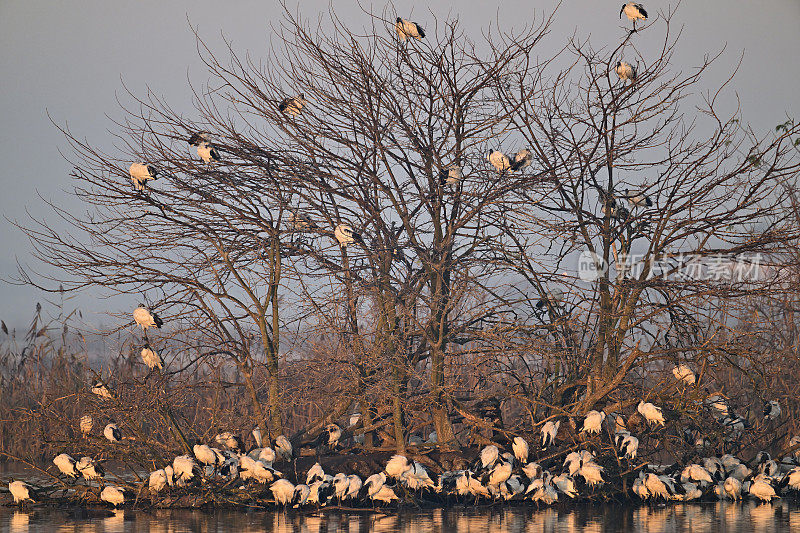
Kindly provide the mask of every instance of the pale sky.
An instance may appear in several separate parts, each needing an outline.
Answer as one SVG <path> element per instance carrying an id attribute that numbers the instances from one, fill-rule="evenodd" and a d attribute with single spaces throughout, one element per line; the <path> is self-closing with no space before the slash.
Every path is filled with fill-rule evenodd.
<path id="1" fill-rule="evenodd" d="M 197 56 L 189 22 L 197 27 L 202 37 L 224 57 L 219 34 L 224 33 L 238 50 L 248 49 L 255 59 L 264 56 L 272 33 L 271 22 L 278 22 L 280 8 L 276 0 L 221 2 L 179 0 L 122 2 L 99 0 L 72 2 L 43 2 L 28 0 L 0 1 L 0 147 L 2 191 L 0 209 L 6 219 L 23 219 L 27 210 L 40 216 L 46 208 L 40 196 L 71 207 L 60 199 L 69 184 L 69 166 L 59 153 L 69 147 L 48 116 L 100 148 L 114 148 L 109 132 L 115 130 L 110 118 L 122 117 L 116 98 L 124 92 L 122 84 L 142 96 L 147 85 L 176 109 L 191 112 L 188 79 L 198 86 L 208 79 Z M 683 37 L 674 61 L 689 68 L 701 62 L 704 55 L 725 48 L 725 54 L 706 79 L 708 90 L 716 89 L 744 54 L 741 69 L 722 100 L 731 110 L 739 97 L 744 121 L 761 133 L 792 116 L 800 119 L 800 63 L 795 56 L 800 48 L 800 3 L 796 0 L 683 0 L 673 23 L 683 24 Z M 614 44 L 621 37 L 620 0 L 565 0 L 546 45 L 554 48 L 575 32 L 582 37 L 590 36 L 595 47 Z M 553 8 L 555 1 L 506 0 L 497 3 L 483 2 L 438 2 L 431 10 L 440 18 L 457 14 L 466 30 L 479 42 L 481 29 L 498 16 L 506 24 L 521 25 L 536 12 Z M 30 288 L 9 285 L 0 281 L 0 318 L 18 327 L 29 320 L 36 302 L 48 297 Z M 0 238 L 0 278 L 8 278 L 16 272 L 16 261 L 30 262 L 29 243 L 20 232 L 6 223 Z M 88 292 L 67 305 L 80 307 L 91 322 L 103 322 L 103 313 L 119 306 L 112 301 L 98 301 Z M 425 26 L 430 23 L 429 2 L 396 3 L 394 9 Z M 340 17 L 358 28 L 367 22 L 354 0 L 331 2 Z M 328 9 L 329 1 L 305 0 L 299 4 L 301 13 L 309 19 Z M 651 16 L 677 2 L 644 2 Z M 378 13 L 386 4 L 372 3 Z M 646 32 L 636 36 L 646 42 Z"/>

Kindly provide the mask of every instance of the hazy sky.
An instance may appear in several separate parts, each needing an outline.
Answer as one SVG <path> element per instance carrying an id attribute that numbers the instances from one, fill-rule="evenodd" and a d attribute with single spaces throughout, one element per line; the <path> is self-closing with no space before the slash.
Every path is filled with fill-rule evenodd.
<path id="1" fill-rule="evenodd" d="M 220 34 L 225 33 L 239 50 L 248 49 L 255 58 L 268 49 L 272 24 L 280 15 L 280 5 L 273 0 L 224 2 L 192 0 L 117 2 L 108 0 L 71 2 L 7 1 L 0 2 L 0 147 L 2 191 L 0 211 L 7 219 L 23 219 L 27 210 L 38 215 L 46 213 L 42 197 L 58 201 L 69 184 L 69 166 L 59 152 L 69 148 L 50 120 L 67 125 L 78 136 L 84 136 L 100 148 L 112 148 L 113 119 L 122 116 L 116 98 L 124 92 L 122 83 L 139 95 L 147 86 L 180 110 L 190 111 L 188 79 L 199 86 L 207 77 L 197 57 L 190 21 L 215 50 L 222 52 Z M 674 61 L 689 68 L 701 62 L 704 55 L 726 48 L 724 57 L 706 79 L 708 90 L 715 89 L 745 53 L 741 67 L 723 103 L 731 108 L 740 100 L 744 120 L 762 132 L 785 120 L 786 114 L 800 118 L 800 63 L 795 56 L 800 48 L 800 3 L 796 0 L 755 1 L 749 0 L 684 0 L 673 22 L 683 26 L 683 37 Z M 618 15 L 621 1 L 565 0 L 546 46 L 562 44 L 574 31 L 581 37 L 591 36 L 594 47 L 617 42 L 622 32 Z M 537 10 L 552 9 L 556 2 L 521 0 L 438 3 L 433 10 L 437 16 L 458 15 L 465 29 L 480 40 L 480 30 L 497 17 L 506 24 L 520 25 Z M 0 318 L 17 326 L 30 317 L 36 302 L 48 297 L 31 289 L 0 283 Z M 13 276 L 17 260 L 30 261 L 29 242 L 7 223 L 0 237 L 0 278 Z M 367 21 L 355 1 L 332 1 L 339 16 L 358 28 Z M 88 318 L 118 306 L 114 302 L 96 301 L 88 293 L 67 304 L 81 307 Z M 396 10 L 425 25 L 430 23 L 429 2 L 396 3 Z M 328 1 L 306 0 L 300 3 L 301 14 L 311 18 L 328 9 Z M 651 15 L 675 6 L 676 2 L 644 2 Z M 646 31 L 636 37 L 646 44 Z M 373 3 L 377 11 L 383 10 L 384 3 Z"/>

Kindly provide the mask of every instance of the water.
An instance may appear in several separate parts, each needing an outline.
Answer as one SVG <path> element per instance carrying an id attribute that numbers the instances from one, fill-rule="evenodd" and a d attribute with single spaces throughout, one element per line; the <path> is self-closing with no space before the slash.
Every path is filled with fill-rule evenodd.
<path id="1" fill-rule="evenodd" d="M 110 511 L 110 516 L 74 517 L 63 510 L 47 509 L 34 509 L 21 512 L 9 507 L 0 508 L 0 531 L 18 533 L 37 532 L 128 533 L 235 532 L 239 533 L 262 532 L 280 533 L 291 532 L 434 532 L 548 533 L 553 532 L 670 532 L 689 531 L 696 533 L 724 531 L 735 532 L 779 532 L 800 531 L 800 504 L 779 501 L 769 505 L 758 505 L 754 502 L 689 504 L 647 507 L 637 507 L 617 505 L 587 505 L 568 509 L 548 508 L 537 510 L 530 506 L 510 506 L 487 508 L 457 508 L 389 513 L 347 513 L 336 511 L 320 513 L 240 512 L 232 511 L 206 512 L 182 510 L 156 510 L 151 512 L 128 510 Z"/>

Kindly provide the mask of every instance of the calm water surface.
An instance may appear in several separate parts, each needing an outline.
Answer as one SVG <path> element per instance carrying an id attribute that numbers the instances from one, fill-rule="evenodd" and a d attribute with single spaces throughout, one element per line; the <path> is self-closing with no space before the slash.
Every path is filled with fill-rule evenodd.
<path id="1" fill-rule="evenodd" d="M 406 511 L 390 514 L 371 513 L 351 514 L 335 511 L 318 514 L 259 512 L 221 512 L 205 513 L 197 511 L 161 510 L 151 512 L 124 510 L 115 511 L 111 516 L 75 517 L 62 510 L 36 509 L 21 512 L 11 508 L 0 508 L 0 531 L 21 532 L 115 532 L 169 533 L 190 532 L 310 532 L 340 532 L 357 533 L 370 531 L 383 532 L 490 532 L 494 533 L 539 532 L 667 532 L 690 531 L 694 533 L 725 531 L 736 532 L 800 532 L 800 504 L 783 502 L 764 505 L 747 502 L 743 504 L 718 503 L 675 505 L 665 507 L 587 506 L 569 509 L 547 509 L 537 510 L 527 507 L 500 507 L 488 509 L 456 508 L 444 510 Z"/>

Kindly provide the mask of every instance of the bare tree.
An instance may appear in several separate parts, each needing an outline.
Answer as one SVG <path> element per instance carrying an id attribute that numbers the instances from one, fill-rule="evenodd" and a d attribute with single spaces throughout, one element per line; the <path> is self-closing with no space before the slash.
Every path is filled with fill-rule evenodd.
<path id="1" fill-rule="evenodd" d="M 77 154 L 74 192 L 89 212 L 74 215 L 52 206 L 75 231 L 67 235 L 46 220 L 26 228 L 41 260 L 70 275 L 69 291 L 97 285 L 117 294 L 143 293 L 172 319 L 219 342 L 211 354 L 225 354 L 241 371 L 258 423 L 275 435 L 283 430 L 278 360 L 290 351 L 278 340 L 290 329 L 290 345 L 319 342 L 307 365 L 338 370 L 330 390 L 341 396 L 308 431 L 313 433 L 358 402 L 369 434 L 385 411 L 391 412 L 394 447 L 405 450 L 408 411 L 426 410 L 444 448 L 461 445 L 451 417 L 456 412 L 471 426 L 510 434 L 501 419 L 483 420 L 477 400 L 515 399 L 534 424 L 553 416 L 577 417 L 596 407 L 620 411 L 647 397 L 673 404 L 677 412 L 704 394 L 700 384 L 674 401 L 677 385 L 660 375 L 673 364 L 690 362 L 703 380 L 710 366 L 724 366 L 729 352 L 753 350 L 752 329 L 744 332 L 731 308 L 768 289 L 764 284 L 685 276 L 688 263 L 725 257 L 727 267 L 756 254 L 779 257 L 797 239 L 796 223 L 781 206 L 788 195 L 782 184 L 798 172 L 795 124 L 762 139 L 716 108 L 717 91 L 704 97 L 699 113 L 695 108 L 711 58 L 686 75 L 674 66 L 670 12 L 635 34 L 624 31 L 617 46 L 599 48 L 576 38 L 555 54 L 541 55 L 537 46 L 549 34 L 551 14 L 518 31 L 497 28 L 475 43 L 453 18 L 436 21 L 423 40 L 396 38 L 393 13 L 368 14 L 371 25 L 359 34 L 332 12 L 324 27 L 315 27 L 286 10 L 277 45 L 266 65 L 229 48 L 224 61 L 198 41 L 212 81 L 195 99 L 198 119 L 189 121 L 153 95 L 138 100 L 119 130 L 123 147 L 117 155 L 104 154 L 65 131 Z M 220 157 L 205 164 L 186 151 L 186 139 L 201 131 Z M 131 187 L 127 166 L 140 161 L 153 165 L 161 175 L 143 187 Z M 269 413 L 262 412 L 254 371 L 263 353 Z M 645 33 L 664 42 L 656 58 L 640 54 L 634 44 Z M 584 279 L 576 265 L 582 250 L 598 275 Z M 622 81 L 615 68 L 621 60 L 637 65 L 636 75 Z"/>

